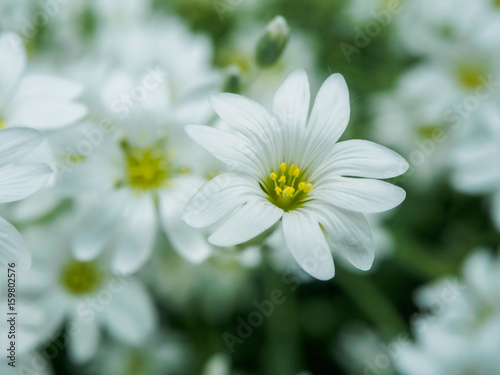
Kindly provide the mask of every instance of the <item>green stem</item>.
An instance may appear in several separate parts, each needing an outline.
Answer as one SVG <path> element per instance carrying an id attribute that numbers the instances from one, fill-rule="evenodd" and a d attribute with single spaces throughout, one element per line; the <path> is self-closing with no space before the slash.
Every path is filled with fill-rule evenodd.
<path id="1" fill-rule="evenodd" d="M 408 330 L 407 324 L 391 301 L 386 296 L 376 285 L 374 282 L 365 276 L 358 276 L 337 268 L 337 274 L 334 280 L 336 283 L 352 301 L 358 305 L 366 316 L 385 334 L 388 341 L 393 339 L 399 334 Z"/>

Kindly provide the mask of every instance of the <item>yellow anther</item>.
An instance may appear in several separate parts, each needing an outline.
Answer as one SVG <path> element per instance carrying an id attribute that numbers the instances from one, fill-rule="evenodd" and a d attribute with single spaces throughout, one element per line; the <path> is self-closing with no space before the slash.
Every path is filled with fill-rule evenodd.
<path id="1" fill-rule="evenodd" d="M 286 167 L 286 163 L 281 163 L 280 165 L 280 169 L 283 171 L 285 171 L 287 166 Z"/>
<path id="2" fill-rule="evenodd" d="M 286 177 L 285 176 L 281 176 L 278 181 L 281 183 L 284 182 L 286 182 Z"/>
<path id="3" fill-rule="evenodd" d="M 297 167 L 296 165 L 291 165 L 288 171 L 288 173 L 290 176 L 293 175 L 294 172 Z"/>
<path id="4" fill-rule="evenodd" d="M 297 167 L 296 167 L 293 172 L 293 176 L 296 177 L 298 177 L 300 173 L 300 169 Z"/>
<path id="5" fill-rule="evenodd" d="M 295 191 L 296 190 L 292 187 L 286 187 L 283 192 L 283 195 L 292 195 Z"/>
<path id="6" fill-rule="evenodd" d="M 305 182 L 300 182 L 298 185 L 298 189 L 300 190 L 304 190 Z"/>
<path id="7" fill-rule="evenodd" d="M 306 193 L 310 192 L 313 188 L 313 185 L 310 183 L 306 183 L 303 189 L 304 192 Z"/>
<path id="8" fill-rule="evenodd" d="M 277 174 L 273 172 L 270 174 L 271 181 L 272 179 L 273 181 L 276 180 L 277 176 Z"/>
<path id="9" fill-rule="evenodd" d="M 275 187 L 275 191 L 277 195 L 280 195 L 282 193 L 282 189 L 279 187 Z"/>

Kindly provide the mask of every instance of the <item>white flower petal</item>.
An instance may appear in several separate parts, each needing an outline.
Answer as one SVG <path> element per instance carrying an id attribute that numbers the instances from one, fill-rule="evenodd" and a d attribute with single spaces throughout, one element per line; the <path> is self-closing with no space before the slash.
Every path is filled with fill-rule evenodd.
<path id="1" fill-rule="evenodd" d="M 273 143 L 273 132 L 277 132 L 277 122 L 261 105 L 250 99 L 240 95 L 225 93 L 220 93 L 211 96 L 211 104 L 216 113 L 220 116 L 222 120 L 235 130 L 247 138 L 255 143 L 259 143 L 263 145 L 268 145 Z"/>
<path id="2" fill-rule="evenodd" d="M 31 255 L 20 233 L 9 223 L 4 219 L 0 217 L 0 263 L 6 264 L 13 262 L 22 269 L 27 271 L 31 266 Z"/>
<path id="3" fill-rule="evenodd" d="M 317 221 L 306 212 L 292 211 L 284 214 L 282 219 L 285 242 L 296 260 L 303 269 L 312 276 L 320 280 L 328 280 L 334 277 L 335 271 L 333 259 L 330 249 L 323 233 Z"/>
<path id="4" fill-rule="evenodd" d="M 83 93 L 83 86 L 70 80 L 45 74 L 29 74 L 23 78 L 17 91 L 14 101 L 18 100 L 23 101 L 31 99 L 43 99 L 48 98 L 57 99 L 75 99 Z"/>
<path id="5" fill-rule="evenodd" d="M 25 128 L 13 128 L 11 129 L 6 129 L 0 130 L 0 167 L 17 161 L 29 154 L 43 142 L 44 136 L 39 132 L 37 130 Z"/>
<path id="6" fill-rule="evenodd" d="M 372 142 L 361 140 L 350 140 L 338 143 L 333 147 L 333 151 L 322 169 L 314 172 L 314 175 L 320 176 L 323 174 L 328 173 L 350 177 L 389 178 L 399 176 L 408 170 L 409 166 L 405 159 L 395 152 L 385 147 Z"/>
<path id="7" fill-rule="evenodd" d="M 283 216 L 283 210 L 277 207 L 271 203 L 263 199 L 249 201 L 231 216 L 208 238 L 209 242 L 217 246 L 232 246 L 246 242 L 262 233 L 276 223 Z"/>
<path id="8" fill-rule="evenodd" d="M 251 148 L 251 142 L 241 137 L 222 130 L 217 129 L 207 126 L 189 125 L 184 128 L 188 135 L 208 151 L 212 155 L 226 164 L 233 170 L 238 170 L 247 172 L 250 170 L 258 175 L 258 170 L 250 160 L 252 156 L 255 158 Z"/>
<path id="9" fill-rule="evenodd" d="M 123 279 L 124 289 L 114 294 L 112 302 L 106 306 L 103 312 L 104 323 L 112 336 L 117 339 L 128 344 L 135 345 L 139 345 L 143 343 L 147 337 L 153 334 L 153 331 L 157 323 L 156 311 L 152 301 L 148 293 L 141 284 L 133 279 Z"/>
<path id="10" fill-rule="evenodd" d="M 54 129 L 70 125 L 82 119 L 87 113 L 87 108 L 82 104 L 71 102 L 65 102 L 60 99 L 45 98 L 41 99 L 37 98 L 23 101 L 19 101 L 12 107 L 7 120 L 9 126 L 25 126 L 40 129 Z"/>
<path id="11" fill-rule="evenodd" d="M 273 114 L 286 126 L 305 128 L 307 119 L 309 113 L 310 97 L 310 91 L 307 73 L 302 69 L 297 69 L 291 73 L 279 87 L 274 97 L 273 104 Z"/>
<path id="12" fill-rule="evenodd" d="M 89 261 L 96 258 L 115 235 L 123 212 L 123 207 L 127 201 L 129 194 L 124 188 L 118 191 L 113 191 L 105 195 L 99 200 L 90 206 L 84 216 L 79 229 L 74 237 L 72 249 L 74 257 L 81 261 Z"/>
<path id="13" fill-rule="evenodd" d="M 203 185 L 189 201 L 186 205 L 183 215 L 183 220 L 189 225 L 196 228 L 205 227 L 215 223 L 248 201 L 251 196 L 248 192 L 249 182 L 246 178 L 233 174 L 225 173 L 217 176 Z"/>
<path id="14" fill-rule="evenodd" d="M 364 214 L 345 210 L 337 207 L 333 207 L 328 204 L 320 202 L 311 202 L 311 208 L 318 216 L 319 222 L 324 228 L 327 234 L 326 238 L 333 252 L 342 256 L 348 260 L 352 265 L 361 270 L 367 270 L 371 268 L 374 260 L 374 245 L 370 226 Z"/>
<path id="15" fill-rule="evenodd" d="M 5 108 L 1 106 L 10 101 L 9 97 L 14 94 L 13 90 L 17 83 L 25 68 L 26 62 L 26 53 L 23 41 L 20 37 L 13 33 L 10 32 L 0 33 L 0 102 L 0 110 Z"/>
<path id="16" fill-rule="evenodd" d="M 328 178 L 328 182 L 313 190 L 314 194 L 324 200 L 339 207 L 356 212 L 371 213 L 383 212 L 391 209 L 397 206 L 403 202 L 406 196 L 406 192 L 401 188 L 384 181 L 369 179 L 348 178 L 340 177 Z"/>
<path id="17" fill-rule="evenodd" d="M 182 221 L 182 213 L 186 199 L 178 189 L 175 191 L 171 191 L 161 194 L 160 199 L 160 207 L 159 207 L 163 228 L 170 242 L 176 251 L 186 259 L 195 263 L 199 263 L 205 260 L 211 254 L 211 247 L 207 242 L 205 237 L 200 229 L 196 229 L 191 227 Z"/>
<path id="18" fill-rule="evenodd" d="M 129 196 L 129 201 L 124 208 L 123 218 L 114 254 L 111 261 L 113 272 L 123 275 L 129 275 L 136 272 L 149 258 L 152 252 L 157 231 L 157 221 L 155 209 L 152 198 L 145 194 L 138 197 Z"/>
<path id="19" fill-rule="evenodd" d="M 87 323 L 80 315 L 76 314 L 74 315 L 75 320 L 70 320 L 70 323 L 75 324 L 76 335 L 70 335 L 70 347 L 69 354 L 72 361 L 76 364 L 80 365 L 86 363 L 94 357 L 99 347 L 100 337 L 100 331 L 97 323 L 94 319 Z"/>
<path id="20" fill-rule="evenodd" d="M 326 138 L 331 142 L 336 142 L 345 130 L 348 124 L 350 115 L 350 108 L 348 88 L 344 78 L 339 74 L 333 74 L 322 85 L 316 97 L 309 121 L 307 126 L 312 133 L 314 139 L 319 140 Z"/>
<path id="21" fill-rule="evenodd" d="M 49 166 L 45 164 L 37 164 L 15 165 L 11 164 L 0 168 L 0 203 L 13 202 L 27 197 L 35 192 L 45 184 L 53 172 Z"/>

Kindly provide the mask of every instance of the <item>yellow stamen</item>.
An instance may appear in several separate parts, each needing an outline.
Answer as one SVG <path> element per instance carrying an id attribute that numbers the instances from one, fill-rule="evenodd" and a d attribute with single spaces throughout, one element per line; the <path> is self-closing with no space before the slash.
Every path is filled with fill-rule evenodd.
<path id="1" fill-rule="evenodd" d="M 273 181 L 276 180 L 277 176 L 277 174 L 273 172 L 270 174 L 271 181 L 272 179 Z"/>
<path id="2" fill-rule="evenodd" d="M 303 189 L 303 190 L 305 193 L 309 193 L 313 188 L 313 185 L 310 183 L 306 183 Z"/>
<path id="3" fill-rule="evenodd" d="M 280 195 L 282 193 L 282 189 L 279 187 L 275 187 L 275 191 L 277 195 Z"/>
<path id="4" fill-rule="evenodd" d="M 300 169 L 297 167 L 296 167 L 293 172 L 293 176 L 296 177 L 298 177 L 300 173 Z"/>
<path id="5" fill-rule="evenodd" d="M 282 163 L 280 164 L 280 168 L 282 171 L 286 171 L 286 166 L 287 168 L 286 163 Z"/>
<path id="6" fill-rule="evenodd" d="M 282 183 L 286 182 L 286 177 L 285 176 L 281 176 L 278 181 L 278 182 Z"/>
<path id="7" fill-rule="evenodd" d="M 304 190 L 305 182 L 300 182 L 298 185 L 298 189 L 300 190 Z"/>

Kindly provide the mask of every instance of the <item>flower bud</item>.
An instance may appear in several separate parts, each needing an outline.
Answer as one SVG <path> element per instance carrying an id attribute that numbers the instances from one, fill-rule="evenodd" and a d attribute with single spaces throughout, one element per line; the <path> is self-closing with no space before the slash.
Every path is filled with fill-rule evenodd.
<path id="1" fill-rule="evenodd" d="M 256 50 L 256 59 L 259 66 L 264 67 L 269 67 L 278 61 L 284 50 L 289 39 L 290 34 L 290 30 L 286 21 L 282 16 L 277 16 L 270 22 L 266 28 L 266 32 L 258 42 Z"/>

